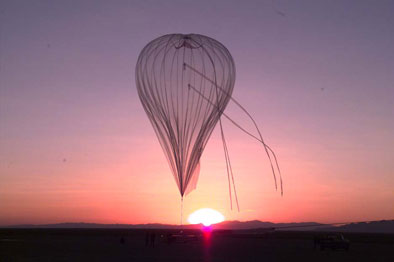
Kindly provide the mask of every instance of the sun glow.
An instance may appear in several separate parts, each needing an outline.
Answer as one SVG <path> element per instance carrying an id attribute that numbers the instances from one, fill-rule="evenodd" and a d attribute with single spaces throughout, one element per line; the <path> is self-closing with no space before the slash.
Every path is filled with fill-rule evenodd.
<path id="1" fill-rule="evenodd" d="M 189 215 L 188 220 L 189 224 L 202 224 L 205 226 L 209 226 L 213 224 L 219 223 L 224 221 L 224 216 L 219 212 L 215 210 L 208 208 L 204 208 L 196 211 Z"/>

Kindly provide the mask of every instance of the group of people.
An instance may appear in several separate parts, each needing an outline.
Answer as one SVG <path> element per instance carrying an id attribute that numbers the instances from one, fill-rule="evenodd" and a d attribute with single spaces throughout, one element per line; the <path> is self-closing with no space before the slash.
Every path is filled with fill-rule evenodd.
<path id="1" fill-rule="evenodd" d="M 145 246 L 148 247 L 153 247 L 155 246 L 156 234 L 157 233 L 147 231 L 145 235 Z M 126 242 L 126 240 L 124 236 L 121 236 L 120 240 L 120 244 L 124 245 Z"/>

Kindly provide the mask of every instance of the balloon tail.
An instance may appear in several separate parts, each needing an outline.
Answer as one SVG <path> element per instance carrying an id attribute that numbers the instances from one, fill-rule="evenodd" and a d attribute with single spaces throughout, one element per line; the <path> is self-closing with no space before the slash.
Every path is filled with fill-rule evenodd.
<path id="1" fill-rule="evenodd" d="M 182 228 L 183 225 L 183 195 L 181 198 L 181 209 L 180 220 L 180 224 Z"/>

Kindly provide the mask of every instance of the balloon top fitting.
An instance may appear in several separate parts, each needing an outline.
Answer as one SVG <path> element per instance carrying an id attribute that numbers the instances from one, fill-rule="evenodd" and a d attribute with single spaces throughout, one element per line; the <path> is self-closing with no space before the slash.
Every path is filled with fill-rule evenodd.
<path id="1" fill-rule="evenodd" d="M 200 48 L 202 45 L 203 44 L 199 42 L 198 39 L 197 39 L 190 34 L 186 35 L 184 35 L 180 38 L 178 44 L 174 47 L 177 49 L 184 47 L 184 48 L 195 49 Z"/>

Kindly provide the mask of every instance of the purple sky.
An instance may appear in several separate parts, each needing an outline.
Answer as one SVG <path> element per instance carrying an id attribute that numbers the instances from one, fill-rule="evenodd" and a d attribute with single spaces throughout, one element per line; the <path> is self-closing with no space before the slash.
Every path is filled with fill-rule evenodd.
<path id="1" fill-rule="evenodd" d="M 121 222 L 178 222 L 179 201 L 175 184 L 156 137 L 138 99 L 134 78 L 134 69 L 139 52 L 152 39 L 168 33 L 198 33 L 217 39 L 229 49 L 235 60 L 237 76 L 233 95 L 254 115 L 267 141 L 276 150 L 284 174 L 285 195 L 282 199 L 273 189 L 273 182 L 264 154 L 255 157 L 254 151 L 262 148 L 227 122 L 224 128 L 229 138 L 229 147 L 236 171 L 240 197 L 241 213 L 229 211 L 224 159 L 217 129 L 203 156 L 200 181 L 196 191 L 190 194 L 187 212 L 206 205 L 206 198 L 229 219 L 256 219 L 278 221 L 314 221 L 394 219 L 394 175 L 394 1 L 83 1 L 4 1 L 0 3 L 0 224 L 76 221 Z M 227 112 L 243 124 L 249 125 L 234 107 L 230 106 Z M 168 201 L 168 210 L 157 210 L 164 198 Z M 209 191 L 213 178 L 216 189 L 214 195 Z M 298 206 L 293 212 L 288 211 L 290 206 Z M 109 216 L 108 212 L 115 212 L 117 216 Z"/>

